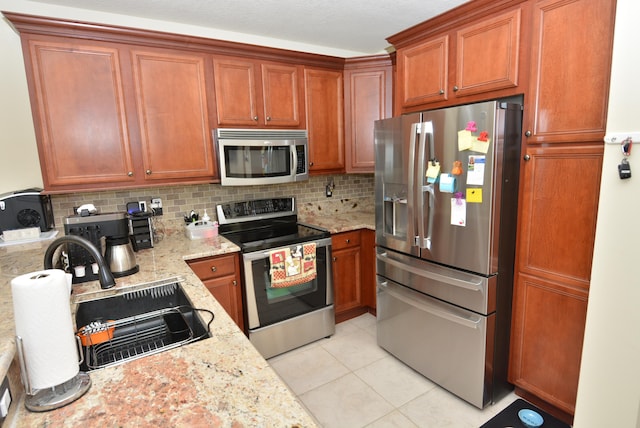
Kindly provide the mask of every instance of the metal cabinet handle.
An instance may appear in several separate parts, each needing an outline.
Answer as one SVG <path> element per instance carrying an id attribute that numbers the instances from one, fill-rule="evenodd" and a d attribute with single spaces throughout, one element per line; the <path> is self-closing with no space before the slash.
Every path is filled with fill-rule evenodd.
<path id="1" fill-rule="evenodd" d="M 442 95 L 446 92 L 442 89 L 440 89 L 439 94 Z"/>
<path id="2" fill-rule="evenodd" d="M 528 155 L 525 155 L 523 159 L 526 161 L 529 161 L 530 159 L 530 155 L 526 154 Z"/>
<path id="3" fill-rule="evenodd" d="M 269 116 L 267 116 L 266 119 L 267 121 L 271 121 L 271 117 Z"/>
<path id="4" fill-rule="evenodd" d="M 258 116 L 254 116 L 253 119 L 254 121 L 258 121 Z"/>
<path id="5" fill-rule="evenodd" d="M 332 259 L 334 262 L 337 261 L 337 257 L 334 256 Z"/>
<path id="6" fill-rule="evenodd" d="M 350 239 L 346 239 L 345 241 L 347 244 L 350 243 Z"/>
<path id="7" fill-rule="evenodd" d="M 212 272 L 216 272 L 217 271 L 217 267 L 216 266 L 212 266 L 211 269 Z"/>
<path id="8" fill-rule="evenodd" d="M 146 172 L 147 175 L 151 175 L 152 173 L 153 172 L 149 169 L 147 169 Z"/>
<path id="9" fill-rule="evenodd" d="M 237 280 L 233 280 L 232 283 L 233 286 L 237 286 Z"/>
<path id="10" fill-rule="evenodd" d="M 313 167 L 311 166 L 314 166 L 314 164 L 315 163 L 311 162 L 310 161 L 309 166 Z"/>
<path id="11" fill-rule="evenodd" d="M 529 130 L 528 129 L 525 133 L 526 138 L 527 137 L 530 137 L 532 134 L 533 133 Z"/>
<path id="12" fill-rule="evenodd" d="M 453 89 L 454 92 L 456 92 L 460 89 L 459 88 L 458 86 L 454 86 Z"/>
<path id="13" fill-rule="evenodd" d="M 129 171 L 127 175 L 130 177 L 134 176 L 133 175 L 133 172 L 131 171 Z"/>

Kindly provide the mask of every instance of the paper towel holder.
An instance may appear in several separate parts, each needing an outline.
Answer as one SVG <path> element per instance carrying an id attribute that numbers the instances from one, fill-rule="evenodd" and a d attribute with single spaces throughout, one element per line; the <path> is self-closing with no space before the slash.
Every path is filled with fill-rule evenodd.
<path id="1" fill-rule="evenodd" d="M 79 372 L 67 381 L 49 388 L 37 389 L 32 388 L 29 379 L 29 375 L 24 354 L 23 342 L 21 336 L 16 336 L 16 345 L 21 371 L 22 382 L 25 388 L 26 395 L 25 400 L 25 407 L 29 410 L 36 412 L 41 412 L 53 410 L 64 406 L 74 401 L 79 398 L 87 392 L 91 385 L 91 380 L 88 374 L 84 372 Z M 76 337 L 78 343 L 80 359 L 79 366 L 84 361 L 80 338 Z"/>

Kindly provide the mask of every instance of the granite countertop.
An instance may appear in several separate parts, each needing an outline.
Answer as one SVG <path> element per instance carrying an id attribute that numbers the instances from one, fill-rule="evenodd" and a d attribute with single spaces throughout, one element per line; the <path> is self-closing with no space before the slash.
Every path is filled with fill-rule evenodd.
<path id="1" fill-rule="evenodd" d="M 100 426 L 291 426 L 310 427 L 316 424 L 295 397 L 190 269 L 185 261 L 198 258 L 237 252 L 240 248 L 222 237 L 190 241 L 181 230 L 169 233 L 151 249 L 141 250 L 135 254 L 141 271 L 133 275 L 116 279 L 116 288 L 101 290 L 97 281 L 74 285 L 72 302 L 89 299 L 101 294 L 112 294 L 132 286 L 177 277 L 194 306 L 214 311 L 215 318 L 211 326 L 211 338 L 120 365 L 91 371 L 92 386 L 84 396 L 65 407 L 44 413 L 29 412 L 23 405 L 24 389 L 17 394 L 12 382 L 14 425 L 20 427 L 73 425 Z M 0 308 L 6 316 L 0 326 L 0 376 L 16 368 L 13 313 L 10 282 L 16 276 L 42 269 L 44 253 L 51 241 L 0 248 Z M 324 228 L 335 233 L 365 228 L 375 229 L 373 207 L 344 200 L 332 204 L 298 207 L 298 221 Z"/>
<path id="2" fill-rule="evenodd" d="M 186 264 L 184 260 L 236 252 L 239 248 L 222 237 L 190 241 L 181 232 L 168 235 L 153 248 L 139 251 L 136 256 L 141 271 L 131 276 L 116 279 L 116 288 L 101 291 L 97 282 L 74 285 L 72 300 L 81 300 L 98 293 L 110 293 L 133 285 L 179 276 L 183 288 L 195 306 L 213 311 L 216 317 L 211 325 L 212 337 L 198 342 L 119 365 L 91 371 L 92 386 L 86 394 L 71 404 L 49 412 L 37 413 L 28 411 L 23 404 L 24 390 L 18 391 L 13 383 L 12 425 L 20 427 L 49 426 L 235 426 L 313 427 L 315 423 L 295 397 Z M 4 314 L 0 329 L 0 375 L 8 373 L 15 355 L 13 312 L 10 281 L 16 276 L 42 269 L 44 253 L 50 242 L 44 242 L 0 248 L 0 306 Z"/>

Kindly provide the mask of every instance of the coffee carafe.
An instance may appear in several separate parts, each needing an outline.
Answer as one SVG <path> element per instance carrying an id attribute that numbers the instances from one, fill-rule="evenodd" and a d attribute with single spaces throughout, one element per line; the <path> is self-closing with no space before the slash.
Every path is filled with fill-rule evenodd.
<path id="1" fill-rule="evenodd" d="M 135 273 L 139 270 L 131 243 L 128 217 L 125 212 L 116 212 L 99 214 L 84 211 L 80 214 L 64 218 L 65 234 L 81 236 L 85 238 L 95 245 L 104 256 L 105 262 L 110 268 L 114 277 L 122 277 Z M 67 244 L 67 261 L 68 265 L 63 267 L 73 275 L 73 283 L 80 283 L 99 279 L 98 274 L 98 266 L 91 254 L 83 248 L 74 244 Z"/>

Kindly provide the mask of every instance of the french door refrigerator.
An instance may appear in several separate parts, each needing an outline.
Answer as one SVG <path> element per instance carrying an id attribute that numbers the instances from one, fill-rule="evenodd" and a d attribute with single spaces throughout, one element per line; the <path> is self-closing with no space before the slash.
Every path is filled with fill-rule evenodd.
<path id="1" fill-rule="evenodd" d="M 522 98 L 499 100 L 405 115 L 375 122 L 375 146 L 376 158 L 375 181 L 377 301 L 377 343 L 409 366 L 456 395 L 480 408 L 498 400 L 512 389 L 507 378 L 520 151 L 522 115 Z"/>

